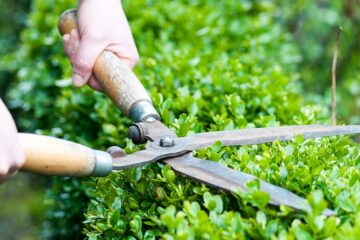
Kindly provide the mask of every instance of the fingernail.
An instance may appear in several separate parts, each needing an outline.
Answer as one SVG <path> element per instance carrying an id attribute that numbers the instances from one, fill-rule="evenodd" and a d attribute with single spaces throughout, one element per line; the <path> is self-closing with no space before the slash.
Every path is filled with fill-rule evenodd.
<path id="1" fill-rule="evenodd" d="M 70 33 L 72 35 L 76 35 L 77 31 L 76 29 L 72 29 Z"/>
<path id="2" fill-rule="evenodd" d="M 79 87 L 85 84 L 85 82 L 84 78 L 77 74 L 74 74 L 72 78 L 73 85 L 74 85 L 78 87 Z"/>
<path id="3" fill-rule="evenodd" d="M 70 34 L 66 34 L 64 35 L 63 36 L 63 41 L 65 41 L 66 42 L 70 40 Z"/>

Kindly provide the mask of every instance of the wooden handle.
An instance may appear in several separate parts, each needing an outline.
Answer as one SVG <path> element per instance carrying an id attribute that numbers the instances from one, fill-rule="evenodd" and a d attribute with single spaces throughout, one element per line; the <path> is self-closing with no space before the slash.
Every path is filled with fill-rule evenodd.
<path id="1" fill-rule="evenodd" d="M 108 153 L 95 150 L 79 144 L 64 140 L 46 136 L 32 134 L 20 133 L 19 135 L 21 143 L 25 151 L 26 160 L 22 170 L 48 175 L 63 176 L 106 176 L 112 169 L 112 158 Z"/>
<path id="2" fill-rule="evenodd" d="M 159 120 L 159 116 L 157 112 L 153 107 L 149 96 L 140 81 L 135 75 L 114 53 L 104 50 L 97 59 L 94 66 L 94 76 L 99 82 L 107 96 L 119 107 L 122 112 L 131 117 L 133 121 L 137 122 L 145 120 L 144 118 L 153 117 Z M 59 30 L 62 35 L 69 33 L 74 29 L 77 29 L 77 21 L 76 10 L 72 9 L 64 12 L 60 17 L 58 25 Z M 147 104 L 142 103 L 147 101 Z"/>

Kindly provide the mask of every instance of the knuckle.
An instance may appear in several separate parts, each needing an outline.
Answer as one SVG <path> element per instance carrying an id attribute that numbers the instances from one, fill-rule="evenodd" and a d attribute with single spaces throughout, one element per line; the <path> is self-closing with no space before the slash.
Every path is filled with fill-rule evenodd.
<path id="1" fill-rule="evenodd" d="M 100 31 L 89 31 L 82 34 L 82 39 L 86 38 L 89 42 L 90 41 L 97 43 L 95 42 L 101 42 L 105 39 L 104 34 Z"/>
<path id="2" fill-rule="evenodd" d="M 140 58 L 137 52 L 133 52 L 135 53 L 130 53 L 126 55 L 127 54 L 121 55 L 117 55 L 120 56 L 125 60 L 126 60 L 126 62 L 130 68 L 134 68 L 137 63 L 139 62 Z"/>
<path id="3" fill-rule="evenodd" d="M 68 44 L 68 43 L 70 39 L 70 34 L 65 34 L 62 36 L 63 42 L 64 44 Z"/>
<path id="4" fill-rule="evenodd" d="M 74 62 L 74 66 L 75 70 L 78 70 L 82 72 L 85 71 L 90 71 L 92 70 L 92 66 L 89 61 L 85 59 L 81 56 L 77 56 L 77 57 Z"/>

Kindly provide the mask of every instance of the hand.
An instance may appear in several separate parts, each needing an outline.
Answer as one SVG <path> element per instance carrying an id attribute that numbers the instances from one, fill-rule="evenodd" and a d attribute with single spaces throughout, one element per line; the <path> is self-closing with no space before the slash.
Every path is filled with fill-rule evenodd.
<path id="1" fill-rule="evenodd" d="M 23 164 L 25 160 L 24 152 L 18 138 L 17 131 L 15 124 L 10 114 L 3 103 L 0 98 L 0 183 L 5 181 L 16 173 L 16 172 Z"/>
<path id="2" fill-rule="evenodd" d="M 73 66 L 73 72 L 72 81 L 75 86 L 82 86 L 87 83 L 91 88 L 98 90 L 102 89 L 92 74 L 94 65 L 97 58 L 103 50 L 108 50 L 116 54 L 129 68 L 133 68 L 137 62 L 139 58 L 136 46 L 134 42 L 128 22 L 122 8 L 120 0 L 106 0 L 102 1 L 96 0 L 80 0 L 78 7 L 78 30 L 74 30 L 69 34 L 63 35 L 64 50 Z"/>

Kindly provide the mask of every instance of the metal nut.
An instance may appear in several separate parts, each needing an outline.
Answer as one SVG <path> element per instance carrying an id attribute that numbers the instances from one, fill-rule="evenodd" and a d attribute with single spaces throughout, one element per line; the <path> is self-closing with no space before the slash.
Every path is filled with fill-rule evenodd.
<path id="1" fill-rule="evenodd" d="M 160 146 L 163 147 L 173 147 L 175 144 L 174 139 L 172 137 L 168 136 L 165 136 L 161 138 L 160 141 Z"/>

